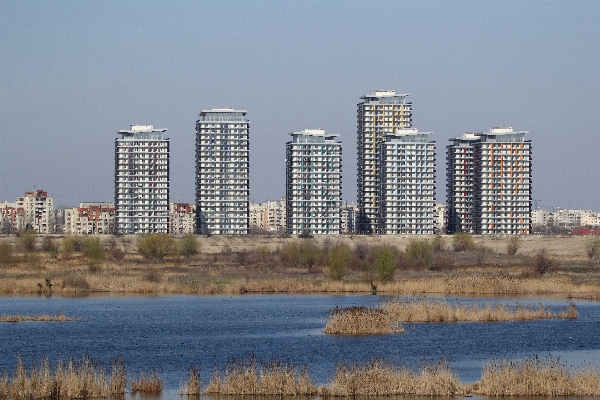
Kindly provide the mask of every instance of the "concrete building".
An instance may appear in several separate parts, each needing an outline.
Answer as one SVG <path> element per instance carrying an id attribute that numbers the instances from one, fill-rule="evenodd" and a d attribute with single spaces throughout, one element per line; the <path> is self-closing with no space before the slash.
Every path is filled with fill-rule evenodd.
<path id="1" fill-rule="evenodd" d="M 357 232 L 358 205 L 354 204 L 344 204 L 341 209 L 341 234 L 353 234 Z"/>
<path id="2" fill-rule="evenodd" d="M 196 186 L 195 190 L 197 219 L 196 226 L 197 233 L 207 234 L 246 235 L 249 231 L 249 121 L 244 119 L 247 110 L 223 109 L 201 110 L 200 117 L 196 124 Z"/>
<path id="3" fill-rule="evenodd" d="M 65 208 L 64 213 L 64 225 L 62 229 L 65 234 L 85 235 L 100 234 L 113 234 L 115 222 L 115 207 L 114 203 L 101 203 L 85 202 L 80 204 L 79 207 L 71 208 Z"/>
<path id="4" fill-rule="evenodd" d="M 195 204 L 183 203 L 170 203 L 169 208 L 169 233 L 172 235 L 185 235 L 194 234 L 196 221 L 196 208 Z"/>
<path id="5" fill-rule="evenodd" d="M 30 192 L 26 192 L 24 196 L 17 197 L 15 204 L 16 209 L 22 209 L 24 212 L 24 222 L 25 226 L 18 230 L 32 229 L 39 234 L 47 234 L 54 233 L 54 205 L 53 198 L 48 196 L 47 192 L 42 190 L 37 190 Z"/>
<path id="6" fill-rule="evenodd" d="M 412 104 L 407 101 L 408 94 L 397 94 L 393 91 L 386 91 L 376 90 L 367 95 L 360 97 L 363 101 L 357 105 L 357 140 L 358 162 L 357 189 L 359 216 L 359 233 L 369 234 L 376 233 L 378 228 L 379 202 L 378 196 L 379 186 L 378 163 L 380 158 L 378 153 L 379 149 L 379 144 L 385 140 L 385 134 L 394 133 L 399 129 L 407 129 L 412 127 Z"/>
<path id="7" fill-rule="evenodd" d="M 1 214 L 0 227 L 0 234 L 11 234 L 26 230 L 25 229 L 26 224 L 25 219 L 25 210 L 22 208 L 17 208 L 16 202 L 0 202 L 0 210 Z"/>
<path id="8" fill-rule="evenodd" d="M 334 140 L 338 135 L 326 134 L 324 130 L 318 129 L 307 129 L 300 132 L 290 133 L 292 140 L 286 144 L 286 193 L 287 233 L 296 235 L 305 232 L 312 234 L 339 234 L 341 227 L 340 223 L 341 193 L 341 143 Z"/>
<path id="9" fill-rule="evenodd" d="M 436 204 L 434 208 L 434 234 L 445 234 L 447 231 L 447 204 Z"/>
<path id="10" fill-rule="evenodd" d="M 165 129 L 156 129 L 151 125 L 131 125 L 130 130 L 121 130 L 117 133 L 122 136 L 115 139 L 115 233 L 120 234 L 159 233 L 168 233 L 169 203 L 169 191 L 170 187 L 169 174 L 169 139 L 164 137 Z"/>
<path id="11" fill-rule="evenodd" d="M 280 200 L 267 201 L 261 204 L 255 203 L 250 203 L 250 226 L 274 234 L 272 233 L 282 234 L 286 232 L 286 198 L 285 196 Z"/>
<path id="12" fill-rule="evenodd" d="M 429 141 L 430 132 L 420 132 L 416 129 L 398 129 L 393 133 L 386 133 L 382 141 L 378 143 L 378 179 L 379 183 L 377 196 L 379 203 L 377 208 L 378 234 L 434 234 L 435 168 L 435 142 Z"/>
<path id="13" fill-rule="evenodd" d="M 449 216 L 449 232 L 465 232 L 481 234 L 530 234 L 531 227 L 531 141 L 525 140 L 526 131 L 515 131 L 511 128 L 492 128 L 489 133 L 466 134 L 461 138 L 450 139 L 453 143 L 447 147 L 447 197 Z"/>

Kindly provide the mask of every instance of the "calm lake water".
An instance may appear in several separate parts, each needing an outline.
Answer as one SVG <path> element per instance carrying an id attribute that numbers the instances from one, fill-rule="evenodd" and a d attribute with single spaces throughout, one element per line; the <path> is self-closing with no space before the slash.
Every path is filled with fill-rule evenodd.
<path id="1" fill-rule="evenodd" d="M 325 335 L 322 331 L 327 318 L 327 311 L 335 306 L 366 305 L 378 304 L 387 298 L 382 296 L 282 295 L 245 295 L 235 296 L 86 297 L 82 298 L 0 297 L 0 314 L 56 314 L 62 312 L 71 317 L 82 317 L 85 321 L 0 323 L 0 367 L 13 372 L 17 354 L 21 354 L 28 363 L 47 355 L 54 366 L 56 360 L 65 360 L 71 355 L 78 358 L 86 354 L 109 365 L 111 357 L 123 357 L 130 376 L 155 368 L 162 372 L 167 390 L 161 398 L 179 398 L 175 393 L 190 364 L 201 368 L 203 380 L 207 380 L 214 365 L 223 367 L 231 357 L 241 358 L 253 352 L 259 360 L 269 361 L 274 358 L 308 366 L 311 375 L 320 383 L 327 383 L 333 373 L 336 360 L 351 362 L 368 360 L 375 354 L 393 362 L 414 365 L 446 357 L 464 383 L 479 380 L 484 362 L 496 358 L 520 359 L 531 355 L 559 357 L 575 367 L 590 364 L 600 367 L 600 302 L 576 301 L 580 317 L 575 320 L 554 319 L 528 322 L 486 323 L 405 324 L 405 334 L 354 337 Z M 560 300 L 447 298 L 451 302 L 469 303 L 548 304 L 555 310 L 568 306 L 569 302 Z"/>

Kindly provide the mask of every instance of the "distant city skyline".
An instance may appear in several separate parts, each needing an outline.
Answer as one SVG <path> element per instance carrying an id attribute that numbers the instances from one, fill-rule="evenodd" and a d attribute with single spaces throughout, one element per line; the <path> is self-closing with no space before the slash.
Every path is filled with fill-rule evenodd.
<path id="1" fill-rule="evenodd" d="M 194 203 L 194 157 L 195 121 L 200 110 L 222 107 L 247 110 L 250 124 L 250 202 L 280 199 L 285 195 L 285 146 L 289 132 L 319 128 L 338 135 L 343 147 L 342 200 L 356 203 L 357 127 L 356 106 L 362 95 L 377 89 L 411 94 L 413 126 L 431 133 L 437 149 L 436 203 L 445 203 L 445 170 L 443 148 L 464 132 L 485 132 L 496 126 L 528 131 L 533 144 L 532 165 L 533 206 L 600 210 L 600 128 L 596 118 L 600 89 L 600 3 L 595 1 L 501 2 L 375 2 L 368 5 L 360 2 L 154 2 L 12 2 L 0 0 L 0 201 L 12 201 L 25 192 L 41 188 L 54 198 L 55 207 L 89 201 L 114 201 L 114 133 L 128 125 L 150 125 L 168 128 L 171 142 L 171 201 Z"/>

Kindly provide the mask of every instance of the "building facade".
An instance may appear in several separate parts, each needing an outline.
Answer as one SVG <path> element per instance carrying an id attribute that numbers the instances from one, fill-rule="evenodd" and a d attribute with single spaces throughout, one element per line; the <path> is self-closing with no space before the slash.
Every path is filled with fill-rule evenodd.
<path id="1" fill-rule="evenodd" d="M 115 234 L 161 233 L 168 233 L 169 205 L 169 191 L 170 187 L 169 174 L 169 139 L 164 137 L 165 129 L 156 129 L 149 125 L 131 125 L 130 130 L 121 130 L 117 133 L 122 136 L 115 139 Z"/>
<path id="2" fill-rule="evenodd" d="M 267 201 L 261 204 L 255 203 L 250 203 L 250 226 L 266 232 L 280 234 L 287 232 L 286 227 L 286 199 L 285 196 L 280 200 Z"/>
<path id="3" fill-rule="evenodd" d="M 347 203 L 341 207 L 341 234 L 353 234 L 357 233 L 357 227 L 358 207 L 356 204 L 352 204 L 348 205 Z"/>
<path id="4" fill-rule="evenodd" d="M 114 203 L 95 203 L 88 202 L 84 203 L 80 203 L 79 207 L 64 209 L 64 220 L 63 233 L 68 234 L 84 235 L 93 234 L 113 234 L 115 221 L 115 207 Z"/>
<path id="5" fill-rule="evenodd" d="M 196 201 L 196 231 L 200 234 L 211 234 L 244 235 L 249 233 L 249 121 L 243 119 L 247 112 L 246 110 L 220 109 L 202 110 L 199 119 L 196 124 L 196 185 L 195 189 Z"/>
<path id="6" fill-rule="evenodd" d="M 196 221 L 196 209 L 195 204 L 183 203 L 170 203 L 169 208 L 169 233 L 172 235 L 185 235 L 194 234 Z"/>
<path id="7" fill-rule="evenodd" d="M 525 139 L 526 131 L 515 131 L 511 128 L 492 128 L 489 133 L 465 134 L 462 139 L 450 139 L 454 143 L 447 147 L 448 182 L 447 195 L 450 233 L 461 231 L 480 234 L 530 234 L 532 225 L 531 208 L 531 141 Z M 472 151 L 472 157 L 467 156 Z M 469 167 L 472 160 L 472 169 Z"/>
<path id="8" fill-rule="evenodd" d="M 359 216 L 358 232 L 366 234 L 374 233 L 378 230 L 379 201 L 378 197 L 379 185 L 378 165 L 379 159 L 379 143 L 384 142 L 386 134 L 393 133 L 399 129 L 412 128 L 412 104 L 407 101 L 408 94 L 397 94 L 393 91 L 382 91 L 378 90 L 361 97 L 363 101 L 357 105 L 357 141 L 358 163 L 357 189 Z"/>
<path id="9" fill-rule="evenodd" d="M 393 133 L 388 133 L 384 136 L 384 140 L 378 143 L 378 178 L 379 182 L 377 198 L 379 203 L 377 208 L 378 234 L 434 234 L 435 168 L 435 142 L 429 141 L 430 132 L 420 132 L 416 129 L 398 129 Z"/>
<path id="10" fill-rule="evenodd" d="M 307 129 L 300 132 L 290 133 L 292 140 L 286 144 L 286 193 L 287 233 L 292 234 L 301 234 L 306 232 L 312 234 L 339 234 L 341 229 L 340 209 L 341 205 L 341 143 L 334 140 L 338 135 L 326 134 L 324 130 L 318 129 Z"/>

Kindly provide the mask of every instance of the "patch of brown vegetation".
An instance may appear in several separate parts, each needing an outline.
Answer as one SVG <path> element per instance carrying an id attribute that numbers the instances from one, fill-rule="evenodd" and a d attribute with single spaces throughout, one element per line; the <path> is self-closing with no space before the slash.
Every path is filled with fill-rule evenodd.
<path id="1" fill-rule="evenodd" d="M 401 333 L 405 331 L 400 324 L 393 317 L 388 310 L 376 307 L 353 306 L 351 307 L 339 308 L 337 307 L 329 311 L 330 317 L 326 325 L 324 332 L 330 334 L 362 335 L 373 334 L 384 334 Z"/>
<path id="2" fill-rule="evenodd" d="M 77 318 L 65 316 L 64 312 L 57 315 L 34 315 L 36 314 L 28 315 L 0 315 L 0 322 L 10 322 L 14 323 L 19 322 L 58 322 L 73 321 L 75 320 L 80 321 L 84 320 L 81 318 Z"/>

